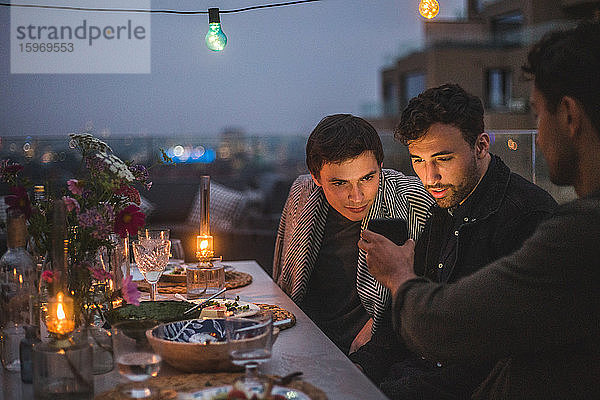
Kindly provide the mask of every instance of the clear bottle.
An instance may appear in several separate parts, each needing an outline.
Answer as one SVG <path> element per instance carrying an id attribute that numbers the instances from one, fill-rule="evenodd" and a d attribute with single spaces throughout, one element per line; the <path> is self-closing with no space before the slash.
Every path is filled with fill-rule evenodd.
<path id="1" fill-rule="evenodd" d="M 27 249 L 32 255 L 36 264 L 37 268 L 38 278 L 41 271 L 43 262 L 44 262 L 45 253 L 45 249 L 40 249 L 38 245 L 32 236 L 28 240 Z M 34 190 L 33 205 L 43 215 L 45 211 L 44 204 L 46 200 L 45 189 L 45 185 L 37 185 L 32 189 Z"/>
<path id="2" fill-rule="evenodd" d="M 27 231 L 25 217 L 22 213 L 11 210 L 7 210 L 7 251 L 0 259 L 0 285 L 1 291 L 0 302 L 2 329 L 2 362 L 5 368 L 12 371 L 18 371 L 20 367 L 18 344 L 20 335 L 25 336 L 24 326 L 37 324 L 36 303 L 37 284 L 35 286 L 36 276 L 36 267 L 33 259 L 26 249 L 27 241 Z"/>

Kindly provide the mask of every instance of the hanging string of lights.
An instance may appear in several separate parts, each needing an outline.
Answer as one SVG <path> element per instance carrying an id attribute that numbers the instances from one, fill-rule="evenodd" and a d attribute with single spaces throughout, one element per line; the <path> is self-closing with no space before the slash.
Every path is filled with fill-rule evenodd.
<path id="1" fill-rule="evenodd" d="M 227 38 L 221 27 L 220 20 L 220 14 L 235 13 L 259 9 L 295 5 L 305 3 L 317 2 L 323 0 L 297 0 L 288 2 L 251 6 L 239 9 L 225 10 L 221 10 L 218 8 L 211 8 L 207 11 L 193 11 L 171 10 L 159 9 L 155 10 L 149 9 L 131 9 L 109 8 L 94 8 L 70 6 L 41 5 L 31 4 L 5 3 L 0 3 L 0 6 L 9 7 L 34 8 L 41 9 L 67 10 L 91 12 L 114 12 L 137 13 L 162 14 L 189 15 L 209 14 L 209 30 L 206 35 L 205 40 L 207 47 L 213 51 L 222 51 L 225 47 L 227 42 Z M 422 16 L 429 19 L 435 18 L 439 11 L 439 3 L 435 0 L 421 0 L 419 6 L 419 11 Z"/>
<path id="2" fill-rule="evenodd" d="M 192 11 L 170 10 L 159 9 L 159 10 L 146 9 L 96 8 L 69 6 L 39 5 L 33 4 L 4 3 L 0 3 L 0 6 L 11 7 L 36 8 L 43 9 L 70 10 L 78 11 L 101 12 L 115 12 L 138 13 L 163 14 L 190 15 L 209 14 L 209 11 Z M 304 3 L 323 1 L 321 0 L 298 0 L 288 2 L 262 5 L 252 6 L 238 9 L 228 10 L 221 10 L 220 14 L 243 12 L 258 9 L 294 5 Z"/>

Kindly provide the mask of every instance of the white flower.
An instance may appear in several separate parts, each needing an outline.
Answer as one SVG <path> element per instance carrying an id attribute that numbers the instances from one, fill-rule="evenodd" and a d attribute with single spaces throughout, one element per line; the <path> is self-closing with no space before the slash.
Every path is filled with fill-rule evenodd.
<path id="1" fill-rule="evenodd" d="M 74 143 L 85 151 L 94 150 L 102 152 L 107 152 L 112 150 L 106 143 L 98 139 L 92 135 L 87 133 L 78 134 L 73 133 L 69 134 L 69 135 Z"/>
<path id="2" fill-rule="evenodd" d="M 96 154 L 96 157 L 103 161 L 109 168 L 112 172 L 116 174 L 121 178 L 131 182 L 135 180 L 135 177 L 128 167 L 121 159 L 116 156 L 112 154 L 108 154 L 104 152 L 100 152 Z"/>

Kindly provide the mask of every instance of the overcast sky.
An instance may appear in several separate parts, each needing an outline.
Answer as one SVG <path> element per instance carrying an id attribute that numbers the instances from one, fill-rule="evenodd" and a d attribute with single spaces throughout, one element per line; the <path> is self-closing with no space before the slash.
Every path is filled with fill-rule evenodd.
<path id="1" fill-rule="evenodd" d="M 153 15 L 151 19 L 151 74 L 10 74 L 10 8 L 0 6 L 0 135 L 22 135 L 59 134 L 80 130 L 91 120 L 97 131 L 108 128 L 114 135 L 131 134 L 169 135 L 178 134 L 215 135 L 227 127 L 236 126 L 252 134 L 307 134 L 323 116 L 335 113 L 361 114 L 361 105 L 379 101 L 379 70 L 404 46 L 421 42 L 422 36 L 421 18 L 417 12 L 418 0 L 324 0 L 319 2 L 221 15 L 222 27 L 228 38 L 227 48 L 218 54 L 205 47 L 204 38 L 208 28 L 208 16 Z M 206 10 L 210 7 L 232 9 L 275 2 L 267 0 L 194 1 L 152 1 L 153 9 Z M 440 18 L 452 18 L 463 12 L 463 0 L 440 0 Z M 18 2 L 33 4 L 34 0 Z"/>

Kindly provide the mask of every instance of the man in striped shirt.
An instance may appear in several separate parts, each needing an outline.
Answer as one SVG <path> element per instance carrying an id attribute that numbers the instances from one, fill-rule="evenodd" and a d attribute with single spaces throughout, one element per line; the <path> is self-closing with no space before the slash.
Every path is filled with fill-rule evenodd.
<path id="1" fill-rule="evenodd" d="M 356 343 L 363 344 L 384 322 L 383 317 L 389 307 L 390 293 L 368 273 L 364 257 L 356 245 L 362 231 L 371 218 L 401 218 L 406 220 L 410 237 L 416 239 L 423 227 L 433 200 L 416 177 L 409 177 L 393 170 L 383 169 L 383 148 L 378 134 L 370 124 L 361 118 L 346 114 L 325 117 L 311 133 L 306 146 L 306 159 L 310 175 L 302 175 L 293 184 L 283 210 L 276 241 L 273 270 L 273 278 L 341 350 L 347 353 L 353 340 L 362 332 Z"/>

